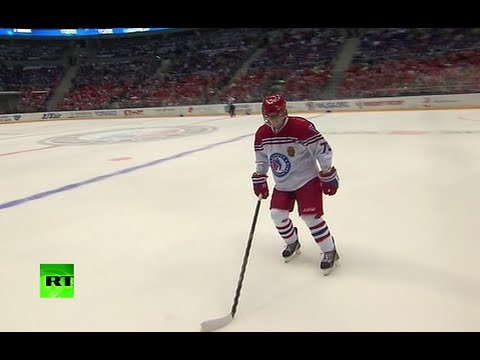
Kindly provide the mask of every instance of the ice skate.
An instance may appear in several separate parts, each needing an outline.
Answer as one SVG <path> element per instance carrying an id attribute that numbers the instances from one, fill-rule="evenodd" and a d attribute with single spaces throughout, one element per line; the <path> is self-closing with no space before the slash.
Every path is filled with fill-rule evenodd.
<path id="1" fill-rule="evenodd" d="M 335 246 L 333 250 L 328 252 L 323 253 L 323 256 L 320 263 L 320 268 L 324 271 L 324 275 L 326 276 L 330 274 L 335 266 L 339 266 L 337 262 L 340 258 L 338 254 Z"/>
<path id="2" fill-rule="evenodd" d="M 294 243 L 286 245 L 282 253 L 283 258 L 286 263 L 290 261 L 297 256 L 301 254 L 301 250 L 300 249 L 301 245 L 298 239 Z"/>

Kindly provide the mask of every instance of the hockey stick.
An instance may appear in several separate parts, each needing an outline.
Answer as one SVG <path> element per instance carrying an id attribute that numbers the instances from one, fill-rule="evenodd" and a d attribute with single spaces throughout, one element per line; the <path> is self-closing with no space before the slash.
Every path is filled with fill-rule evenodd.
<path id="1" fill-rule="evenodd" d="M 244 256 L 240 274 L 237 286 L 233 304 L 231 311 L 227 316 L 220 318 L 205 321 L 201 323 L 201 332 L 210 332 L 216 330 L 225 326 L 229 324 L 233 319 L 236 313 L 241 290 L 245 272 L 252 243 L 254 231 L 255 229 L 261 203 L 262 195 L 260 194 L 258 198 L 251 227 L 247 244 Z"/>

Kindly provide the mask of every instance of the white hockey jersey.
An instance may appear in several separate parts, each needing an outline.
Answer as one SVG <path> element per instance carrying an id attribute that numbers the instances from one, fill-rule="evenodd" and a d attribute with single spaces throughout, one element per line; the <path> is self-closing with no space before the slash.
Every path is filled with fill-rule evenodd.
<path id="1" fill-rule="evenodd" d="M 256 172 L 260 174 L 267 174 L 269 167 L 272 171 L 276 189 L 282 191 L 292 191 L 297 190 L 319 174 L 320 169 L 329 169 L 332 165 L 332 150 L 328 143 L 324 138 L 316 129 L 313 123 L 302 117 L 288 116 L 283 126 L 278 132 L 274 132 L 271 126 L 267 124 L 262 125 L 256 132 L 254 145 L 255 155 Z"/>

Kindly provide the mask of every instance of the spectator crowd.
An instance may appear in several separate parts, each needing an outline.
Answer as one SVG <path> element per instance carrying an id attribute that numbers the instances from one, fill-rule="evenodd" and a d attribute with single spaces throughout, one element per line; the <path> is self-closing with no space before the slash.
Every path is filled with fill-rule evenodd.
<path id="1" fill-rule="evenodd" d="M 226 103 L 229 97 L 235 98 L 237 103 L 258 102 L 267 94 L 273 91 L 286 94 L 289 100 L 321 100 L 330 85 L 336 83 L 332 94 L 338 99 L 479 92 L 480 34 L 475 28 L 401 28 L 367 29 L 273 28 L 232 28 L 228 29 L 189 29 L 123 38 L 90 39 L 85 44 L 85 57 L 80 61 L 68 61 L 79 46 L 70 40 L 43 41 L 35 40 L 0 40 L 0 91 L 14 90 L 21 92 L 20 112 L 30 112 L 52 110 L 77 110 L 169 106 Z M 345 71 L 334 71 L 340 61 L 350 38 L 357 45 Z"/>

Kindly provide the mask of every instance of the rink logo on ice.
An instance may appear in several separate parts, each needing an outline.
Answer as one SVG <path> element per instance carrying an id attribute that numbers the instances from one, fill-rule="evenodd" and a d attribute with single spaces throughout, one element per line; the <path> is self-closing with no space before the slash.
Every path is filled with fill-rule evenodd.
<path id="1" fill-rule="evenodd" d="M 50 145 L 86 145 L 107 144 L 130 143 L 134 142 L 157 141 L 208 133 L 215 131 L 216 127 L 201 125 L 197 125 L 168 127 L 160 126 L 135 128 L 115 129 L 85 133 L 64 135 L 64 136 L 49 138 L 39 142 Z"/>
<path id="2" fill-rule="evenodd" d="M 40 264 L 40 298 L 74 298 L 74 264 Z"/>
<path id="3" fill-rule="evenodd" d="M 291 164 L 289 160 L 285 155 L 278 153 L 274 153 L 270 158 L 270 166 L 272 170 L 273 173 L 278 177 L 282 177 L 288 174 L 290 170 L 291 166 Z"/>

